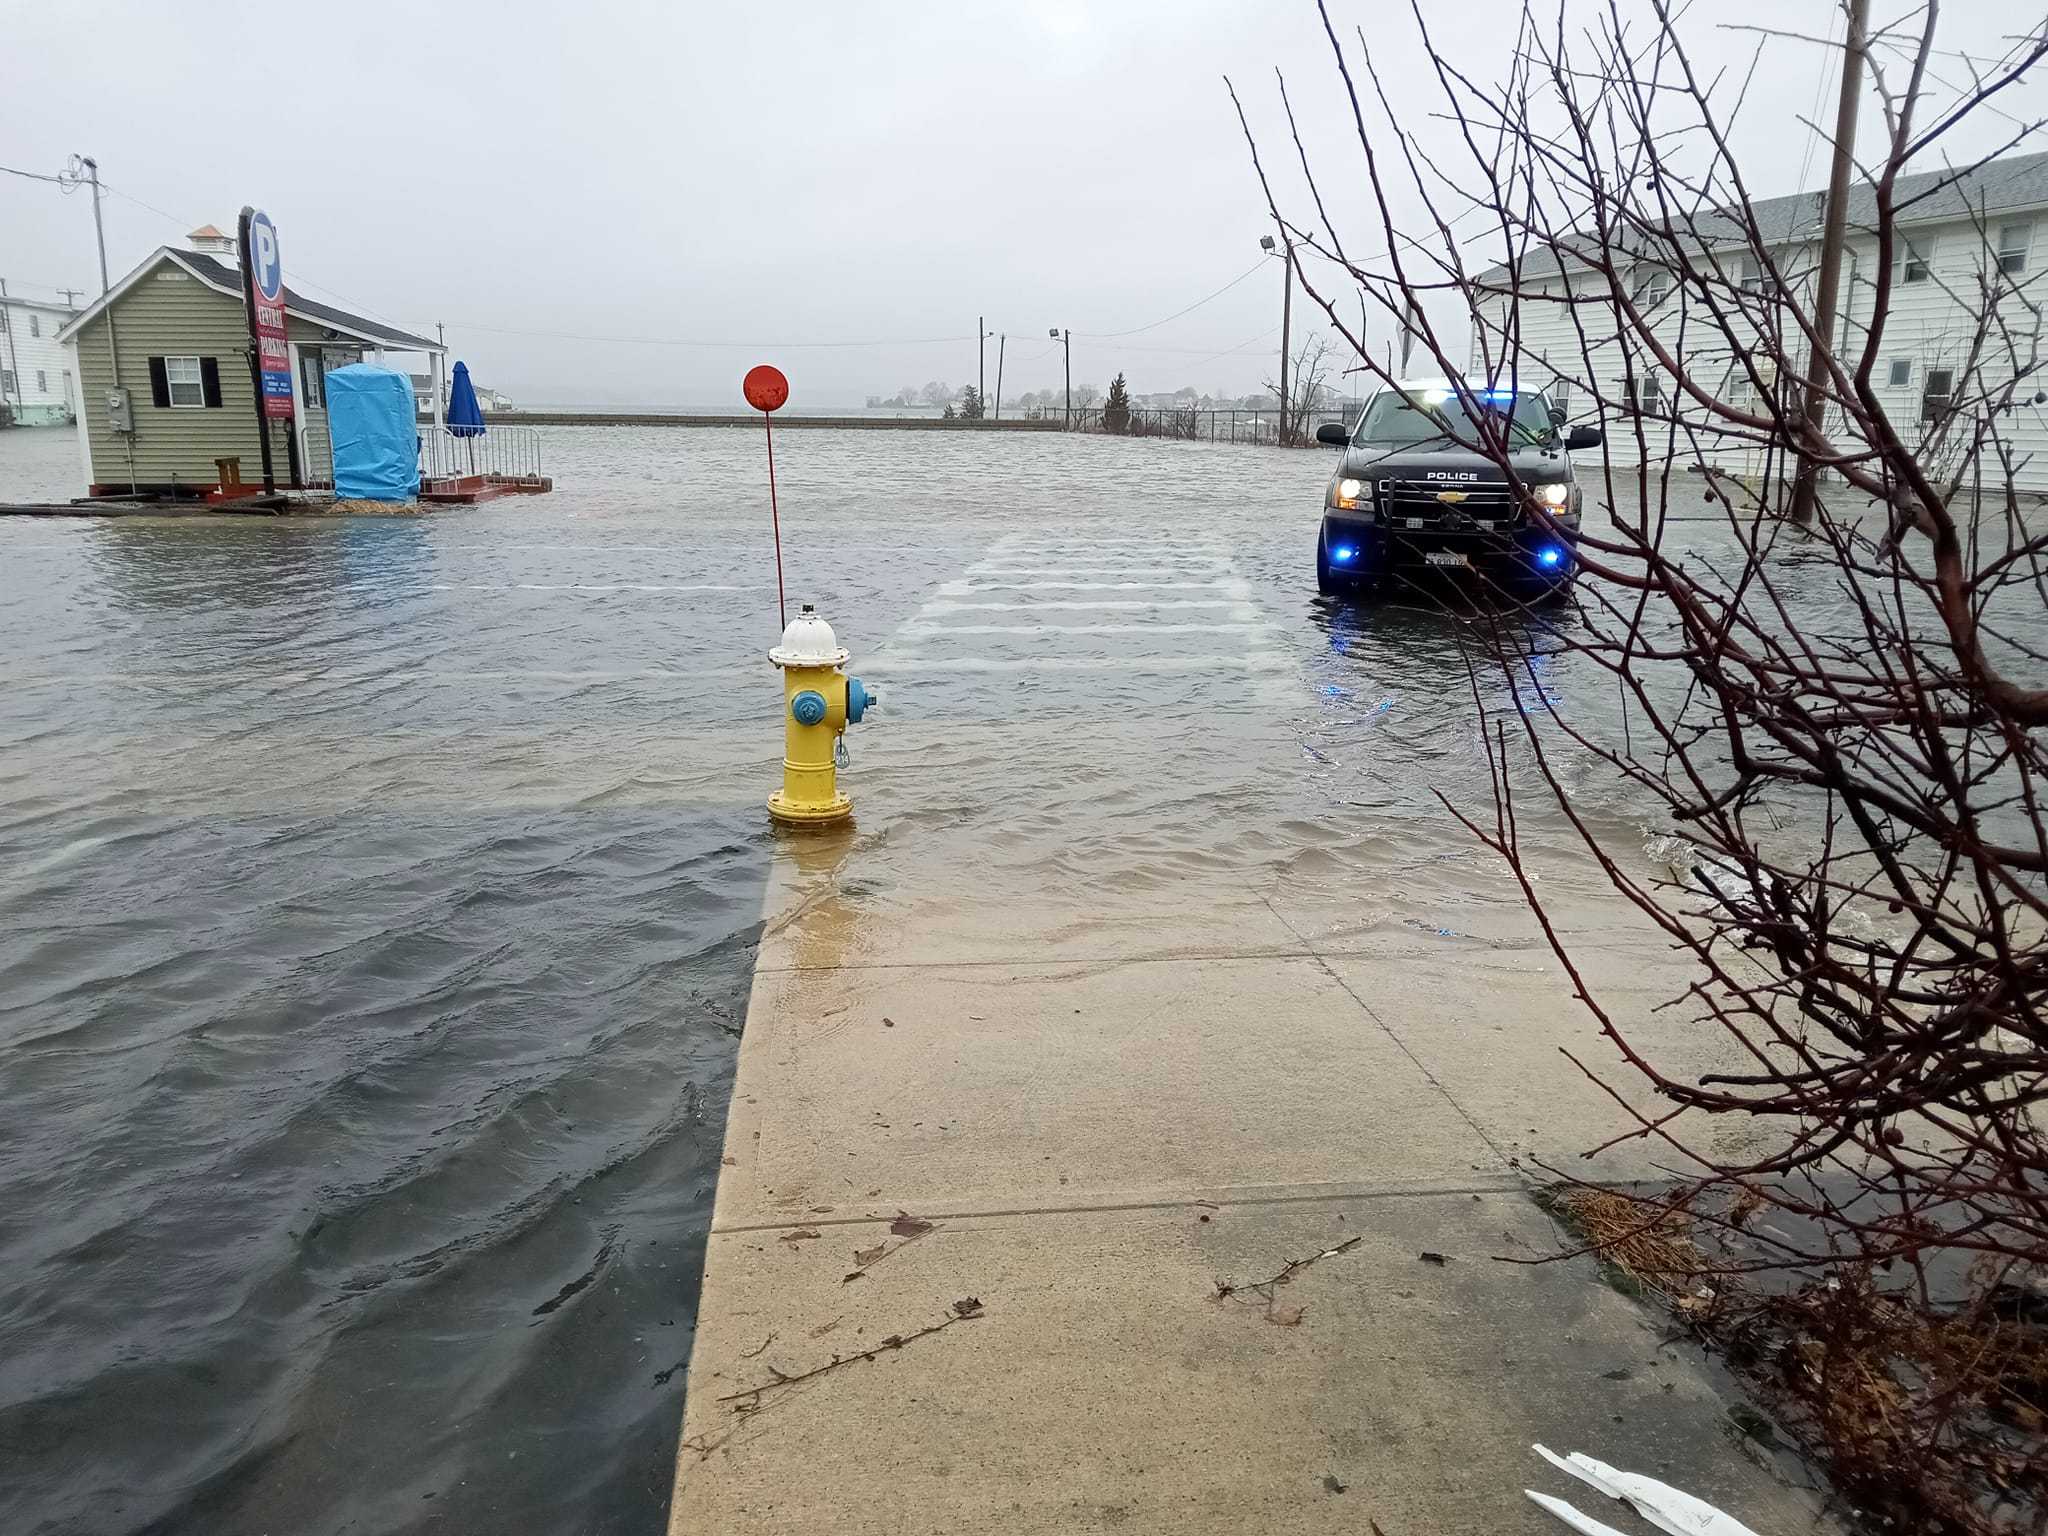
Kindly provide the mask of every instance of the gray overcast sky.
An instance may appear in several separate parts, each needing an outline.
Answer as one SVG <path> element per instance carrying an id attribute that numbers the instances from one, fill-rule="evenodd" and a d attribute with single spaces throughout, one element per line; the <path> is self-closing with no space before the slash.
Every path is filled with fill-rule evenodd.
<path id="1" fill-rule="evenodd" d="M 445 320 L 455 354 L 523 402 L 734 404 L 745 366 L 770 359 L 790 373 L 797 403 L 839 405 L 929 380 L 972 381 L 976 314 L 1012 334 L 1006 394 L 1060 382 L 1048 326 L 1073 328 L 1075 380 L 1101 386 L 1121 367 L 1139 392 L 1182 386 L 1242 394 L 1271 376 L 1279 309 L 1276 265 L 1175 322 L 1120 340 L 1095 338 L 1155 322 L 1246 272 L 1268 225 L 1221 75 L 1237 79 L 1270 154 L 1284 146 L 1272 70 L 1285 69 L 1322 171 L 1333 181 L 1363 173 L 1316 12 L 1306 0 L 961 3 L 611 4 L 102 4 L 7 4 L 8 76 L 0 164 L 47 172 L 90 152 L 119 196 L 107 202 L 109 256 L 116 280 L 153 248 L 256 202 L 279 224 L 288 282 L 418 330 Z M 1821 48 L 1772 42 L 1735 138 L 1755 192 L 1774 195 L 1825 181 L 1826 153 L 1797 119 L 1833 105 Z M 51 283 L 98 288 L 87 201 L 47 185 L 0 176 L 0 275 L 30 294 Z M 1441 105 L 1406 6 L 1333 2 L 1341 29 L 1363 23 L 1398 105 L 1447 150 L 1452 129 L 1420 115 Z M 1741 65 L 1755 41 L 1726 22 L 1840 31 L 1825 0 L 1725 0 L 1693 9 L 1688 35 L 1705 66 Z M 1502 74 L 1517 8 L 1501 0 L 1436 7 L 1440 50 L 1480 78 Z M 1949 8 L 1942 46 L 1985 54 L 2028 21 L 2015 9 L 1978 0 Z M 2022 120 L 2043 114 L 2041 81 L 2000 101 Z M 1982 151 L 2010 122 L 1986 117 L 1954 152 Z M 735 341 L 734 347 L 660 346 L 645 338 Z M 825 340 L 887 344 L 798 349 L 786 343 Z"/>

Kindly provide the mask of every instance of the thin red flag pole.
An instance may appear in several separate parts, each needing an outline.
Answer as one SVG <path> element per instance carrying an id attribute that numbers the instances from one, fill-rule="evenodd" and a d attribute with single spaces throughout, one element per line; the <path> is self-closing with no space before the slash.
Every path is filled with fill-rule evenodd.
<path id="1" fill-rule="evenodd" d="M 772 417 L 764 410 L 763 417 L 767 441 L 768 470 L 771 495 L 771 516 L 773 529 L 777 572 L 779 616 L 783 627 L 787 629 L 786 602 L 782 554 L 779 529 L 779 507 L 777 501 L 772 438 Z"/>
<path id="2" fill-rule="evenodd" d="M 743 381 L 743 393 L 749 404 L 762 411 L 767 444 L 768 466 L 777 573 L 778 607 L 783 627 L 787 628 L 786 600 L 779 523 L 779 509 L 775 477 L 771 413 L 786 403 L 789 393 L 788 381 L 782 373 L 771 365 L 763 364 L 750 369 Z"/>

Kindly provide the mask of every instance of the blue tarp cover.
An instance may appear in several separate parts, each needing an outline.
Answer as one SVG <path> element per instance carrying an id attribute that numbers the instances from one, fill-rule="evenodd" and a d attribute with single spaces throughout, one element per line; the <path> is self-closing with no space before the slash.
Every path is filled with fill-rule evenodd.
<path id="1" fill-rule="evenodd" d="M 408 376 L 368 364 L 352 364 L 328 372 L 325 377 L 326 402 L 333 453 L 335 487 L 337 498 L 388 501 L 415 501 L 419 488 L 415 401 Z"/>

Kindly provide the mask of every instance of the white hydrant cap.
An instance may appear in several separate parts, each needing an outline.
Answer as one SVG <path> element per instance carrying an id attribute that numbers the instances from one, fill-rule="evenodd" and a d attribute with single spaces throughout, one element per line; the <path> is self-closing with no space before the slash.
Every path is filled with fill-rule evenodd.
<path id="1" fill-rule="evenodd" d="M 769 661 L 780 667 L 816 667 L 835 666 L 845 662 L 851 653 L 838 646 L 834 632 L 828 622 L 816 613 L 813 605 L 803 604 L 797 619 L 789 621 L 779 645 L 768 653 Z"/>

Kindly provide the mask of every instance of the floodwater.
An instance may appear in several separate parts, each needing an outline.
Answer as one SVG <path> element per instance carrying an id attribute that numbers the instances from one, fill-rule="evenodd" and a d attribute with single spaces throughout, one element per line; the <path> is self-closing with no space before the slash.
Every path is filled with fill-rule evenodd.
<path id="1" fill-rule="evenodd" d="M 414 518 L 0 521 L 0 1434 L 0 1531 L 644 1532 L 662 1529 L 726 1099 L 777 842 L 760 807 L 780 762 L 776 589 L 760 436 L 740 430 L 545 429 L 554 495 Z M 1435 796 L 1491 807 L 1461 621 L 1420 605 L 1355 609 L 1316 601 L 1311 548 L 1329 459 L 1314 452 L 1046 436 L 800 431 L 778 443 L 789 596 L 823 603 L 882 708 L 848 737 L 859 817 L 839 877 L 876 922 L 905 926 L 968 900 L 1150 912 L 1169 941 L 1174 897 L 1191 882 L 1356 900 L 1359 920 L 1455 948 L 1507 925 L 1520 900 Z M 69 494 L 77 467 L 69 432 L 0 433 L 0 500 Z M 1599 719 L 1612 687 L 1559 656 L 1541 682 L 1559 709 Z M 1596 825 L 1628 830 L 1640 809 L 1592 778 L 1576 803 Z M 1536 856 L 1570 840 L 1537 796 L 1523 810 Z"/>

